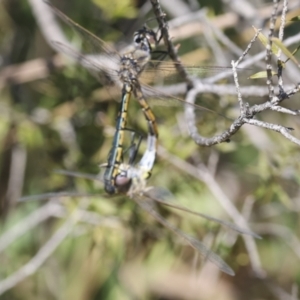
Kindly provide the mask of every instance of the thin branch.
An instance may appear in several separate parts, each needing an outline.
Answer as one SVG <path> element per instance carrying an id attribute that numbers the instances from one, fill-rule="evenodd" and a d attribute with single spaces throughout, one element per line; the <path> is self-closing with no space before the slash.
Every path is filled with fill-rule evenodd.
<path id="1" fill-rule="evenodd" d="M 269 91 L 269 99 L 272 99 L 274 95 L 274 89 L 272 77 L 272 67 L 271 63 L 272 51 L 272 39 L 274 35 L 274 31 L 277 14 L 278 5 L 279 1 L 277 0 L 273 0 L 273 9 L 270 20 L 269 30 L 267 43 L 266 48 L 266 58 L 265 56 L 266 65 L 267 79 L 266 83 Z"/>
<path id="2" fill-rule="evenodd" d="M 286 16 L 288 9 L 288 2 L 287 0 L 283 0 L 283 7 L 281 15 L 281 21 L 279 30 L 279 34 L 278 35 L 280 40 L 282 41 L 283 39 L 284 33 L 284 29 L 286 25 Z"/>
<path id="3" fill-rule="evenodd" d="M 153 10 L 158 22 L 164 42 L 167 48 L 168 54 L 175 64 L 174 64 L 177 70 L 180 75 L 188 85 L 188 86 L 192 86 L 192 81 L 187 72 L 183 66 L 179 57 L 177 54 L 177 51 L 172 42 L 169 33 L 168 26 L 166 21 L 165 14 L 162 10 L 160 6 L 160 4 L 158 0 L 151 0 L 151 3 L 153 7 Z"/>
<path id="4" fill-rule="evenodd" d="M 258 114 L 268 109 L 284 113 L 296 115 L 300 115 L 300 110 L 291 110 L 279 107 L 279 103 L 289 98 L 293 95 L 299 92 L 300 84 L 297 85 L 292 89 L 285 93 L 280 85 L 278 95 L 274 95 L 274 88 L 272 82 L 267 84 L 269 91 L 269 96 L 272 95 L 269 99 L 269 101 L 259 105 L 253 105 L 251 108 L 248 103 L 243 103 L 241 89 L 238 79 L 236 68 L 240 62 L 244 59 L 259 34 L 258 30 L 246 49 L 241 56 L 236 62 L 232 62 L 233 75 L 235 83 L 238 101 L 240 108 L 240 115 L 232 123 L 228 129 L 219 134 L 209 138 L 204 137 L 198 133 L 198 129 L 196 125 L 196 118 L 194 108 L 191 106 L 185 106 L 185 117 L 188 127 L 190 135 L 197 144 L 203 146 L 210 146 L 218 143 L 231 141 L 230 139 L 245 123 L 273 130 L 278 132 L 294 143 L 300 145 L 300 140 L 290 134 L 291 129 L 280 125 L 267 123 L 253 119 Z M 192 89 L 187 93 L 186 102 L 189 103 L 194 104 L 198 93 L 196 89 Z M 202 88 L 203 84 L 200 82 L 197 82 L 198 90 Z M 276 12 L 276 6 L 275 4 L 273 14 Z M 274 31 L 270 29 L 271 35 Z M 269 27 L 273 28 L 274 24 Z M 271 47 L 270 42 L 268 47 Z"/>

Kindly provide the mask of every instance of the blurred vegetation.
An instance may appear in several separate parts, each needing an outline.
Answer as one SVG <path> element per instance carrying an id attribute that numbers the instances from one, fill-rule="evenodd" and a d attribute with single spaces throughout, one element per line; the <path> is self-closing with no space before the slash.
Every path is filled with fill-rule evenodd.
<path id="1" fill-rule="evenodd" d="M 21 84 L 11 82 L 1 89 L 0 116 L 0 174 L 1 234 L 44 205 L 45 201 L 17 201 L 20 196 L 69 191 L 98 195 L 86 197 L 56 197 L 50 201 L 58 201 L 65 209 L 64 215 L 69 217 L 78 207 L 106 218 L 113 224 L 95 226 L 86 222 L 76 223 L 72 232 L 38 270 L 34 275 L 30 276 L 1 296 L 0 299 L 242 299 L 283 299 L 276 296 L 276 287 L 288 292 L 300 284 L 299 243 L 300 154 L 298 147 L 277 133 L 248 126 L 239 131 L 229 143 L 208 148 L 198 147 L 187 133 L 182 108 L 154 106 L 154 111 L 158 120 L 160 143 L 169 153 L 170 159 L 158 157 L 149 185 L 165 187 L 173 193 L 178 203 L 191 209 L 223 219 L 228 218 L 208 186 L 174 165 L 171 154 L 193 166 L 209 165 L 215 172 L 215 181 L 240 211 L 253 204 L 249 221 L 253 230 L 264 237 L 256 242 L 262 266 L 266 273 L 266 280 L 254 276 L 250 266 L 249 257 L 242 238 L 235 239 L 230 232 L 213 223 L 172 210 L 162 209 L 161 213 L 173 224 L 203 241 L 222 257 L 236 272 L 236 277 L 222 275 L 218 280 L 199 273 L 202 269 L 201 261 L 192 249 L 154 220 L 127 197 L 108 198 L 104 194 L 102 184 L 84 179 L 69 178 L 55 173 L 56 168 L 95 174 L 99 173 L 99 164 L 106 162 L 113 138 L 116 114 L 119 107 L 118 96 L 100 98 L 103 87 L 85 70 L 79 66 L 71 65 L 65 68 L 53 70 L 47 77 Z M 140 19 L 139 11 L 145 1 L 52 1 L 55 5 L 79 24 L 103 38 L 112 42 L 129 41 L 135 26 L 153 17 L 151 9 Z M 0 51 L 2 68 L 39 58 L 50 59 L 54 54 L 43 38 L 27 1 L 8 0 L 0 2 Z M 51 217 L 25 233 L 1 253 L 0 279 L 5 279 L 29 261 L 65 221 L 63 217 Z M 194 57 L 210 65 L 216 64 L 208 45 L 202 36 L 181 41 L 180 53 L 190 54 L 202 43 L 202 48 L 188 62 L 195 63 Z M 208 135 L 226 128 L 228 121 L 218 115 L 202 112 L 199 119 L 200 131 Z M 208 94 L 202 100 L 203 105 L 229 116 L 236 103 L 236 97 L 218 97 Z M 147 137 L 147 126 L 138 104 L 133 100 L 130 106 L 128 127 Z M 294 128 L 297 136 L 300 127 L 299 118 L 271 112 L 263 116 L 265 120 Z M 222 1 L 204 1 L 200 4 L 207 7 L 210 16 L 223 14 L 226 10 Z M 232 40 L 245 47 L 251 37 L 245 37 L 238 25 L 226 32 Z M 24 164 L 24 174 L 19 181 L 11 182 L 13 167 L 22 174 L 22 163 Z M 286 37 L 295 33 L 295 24 L 286 29 Z M 14 166 L 15 154 L 23 159 L 21 165 Z M 146 147 L 143 141 L 137 162 Z M 295 108 L 298 104 L 293 97 L 290 105 Z M 70 38 L 75 39 L 71 31 L 64 27 Z M 247 101 L 253 104 L 257 99 L 249 97 Z M 183 291 L 190 288 L 192 293 L 184 295 Z M 131 136 L 126 135 L 127 147 Z M 261 45 L 254 45 L 258 49 L 262 50 Z M 208 267 L 204 272 L 212 272 Z"/>

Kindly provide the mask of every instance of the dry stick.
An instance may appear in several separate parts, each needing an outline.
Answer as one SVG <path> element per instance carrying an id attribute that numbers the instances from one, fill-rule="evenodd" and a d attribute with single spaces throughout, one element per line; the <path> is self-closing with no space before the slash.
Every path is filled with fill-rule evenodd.
<path id="1" fill-rule="evenodd" d="M 163 13 L 158 0 L 151 0 L 151 3 L 153 7 L 154 13 L 157 19 L 161 33 L 169 55 L 174 62 L 177 70 L 179 74 L 190 87 L 194 86 L 190 77 L 183 66 L 180 59 L 177 54 L 177 51 L 174 46 L 172 42 L 169 34 L 168 27 L 167 23 L 165 19 L 165 13 Z"/>
<path id="2" fill-rule="evenodd" d="M 263 52 L 259 53 L 254 56 L 253 56 L 242 62 L 239 66 L 241 68 L 246 68 L 250 66 L 251 66 L 264 58 L 266 54 L 264 50 Z M 213 83 L 220 80 L 225 78 L 232 74 L 231 70 L 226 72 L 223 72 L 221 73 L 206 79 L 205 80 L 206 83 Z M 296 43 L 299 43 L 300 39 L 300 33 L 296 35 L 285 40 L 284 43 L 287 46 L 289 46 Z M 292 87 L 287 87 L 290 88 Z"/>
<path id="3" fill-rule="evenodd" d="M 6 196 L 7 201 L 8 201 L 10 206 L 15 206 L 22 193 L 24 181 L 24 176 L 26 167 L 27 157 L 27 153 L 25 147 L 18 143 L 13 146 L 12 151 L 11 163 L 10 167 L 9 176 L 8 186 Z"/>
<path id="4" fill-rule="evenodd" d="M 300 146 L 300 140 L 296 138 L 292 135 L 290 133 L 290 129 L 286 127 L 280 125 L 264 122 L 252 119 L 244 119 L 244 122 L 248 124 L 254 125 L 260 127 L 272 130 L 277 132 L 281 134 L 289 140 L 294 143 Z"/>
<path id="5" fill-rule="evenodd" d="M 255 35 L 252 39 L 247 47 L 240 57 L 238 59 L 236 62 L 232 61 L 232 66 L 233 76 L 236 88 L 238 98 L 238 102 L 240 107 L 241 114 L 245 116 L 246 112 L 245 106 L 242 99 L 242 96 L 238 80 L 238 77 L 236 68 L 249 52 L 253 44 L 256 40 L 260 32 L 260 30 L 258 30 Z"/>
<path id="6" fill-rule="evenodd" d="M 280 24 L 278 36 L 281 41 L 283 41 L 284 31 L 284 30 L 286 23 L 286 16 L 288 9 L 288 5 L 287 0 L 284 0 L 283 3 L 283 7 L 281 17 L 281 22 Z"/>
<path id="7" fill-rule="evenodd" d="M 284 0 L 283 4 L 283 8 L 281 16 L 281 21 L 280 25 L 279 32 L 278 36 L 281 41 L 283 40 L 285 24 L 286 24 L 287 3 L 287 0 Z M 279 50 L 277 54 L 277 59 L 278 69 L 277 74 L 278 80 L 278 84 L 280 91 L 284 92 L 283 87 L 282 68 L 282 64 L 280 58 L 281 53 L 281 49 L 279 47 Z"/>
<path id="8" fill-rule="evenodd" d="M 241 57 L 233 65 L 233 74 L 240 107 L 240 116 L 236 118 L 229 128 L 220 134 L 210 138 L 202 137 L 198 132 L 195 113 L 193 107 L 186 106 L 185 111 L 185 117 L 189 130 L 191 136 L 198 145 L 205 146 L 210 146 L 219 143 L 229 141 L 230 137 L 236 133 L 245 123 L 273 130 L 280 133 L 289 140 L 295 144 L 300 145 L 300 140 L 290 134 L 291 129 L 280 125 L 259 121 L 252 118 L 257 114 L 268 109 L 293 115 L 300 115 L 300 110 L 292 110 L 280 107 L 278 104 L 287 99 L 298 92 L 300 88 L 300 84 L 299 84 L 288 92 L 279 92 L 279 95 L 275 95 L 267 102 L 260 105 L 254 105 L 250 108 L 248 104 L 243 104 L 241 93 L 241 89 L 239 86 L 238 79 L 236 71 L 236 67 L 238 64 L 245 56 L 258 36 L 259 32 L 258 31 Z M 186 99 L 186 102 L 193 104 L 198 93 L 193 89 L 188 92 Z"/>
<path id="9" fill-rule="evenodd" d="M 196 119 L 195 112 L 192 106 L 185 106 L 185 117 L 189 131 L 189 133 L 192 138 L 198 145 L 205 146 L 211 146 L 218 143 L 225 142 L 229 141 L 230 137 L 236 133 L 242 126 L 245 122 L 242 120 L 246 117 L 252 117 L 248 113 L 248 109 L 246 109 L 242 102 L 241 98 L 240 89 L 236 84 L 236 90 L 240 91 L 239 92 L 239 97 L 240 109 L 241 113 L 239 117 L 235 119 L 229 128 L 220 134 L 210 138 L 206 138 L 201 136 L 198 131 L 196 124 Z M 236 67 L 247 54 L 251 48 L 258 36 L 258 32 L 256 34 L 250 42 L 248 46 L 241 56 L 234 65 Z M 196 97 L 198 93 L 195 89 L 191 89 L 187 94 L 186 98 L 186 102 L 194 104 Z M 235 81 L 237 84 L 237 75 L 235 70 L 234 77 Z M 200 83 L 197 84 L 200 85 Z"/>
<path id="10" fill-rule="evenodd" d="M 236 88 L 237 96 L 240 109 L 241 114 L 244 115 L 246 112 L 246 108 L 244 103 L 243 102 L 242 95 L 240 90 L 240 86 L 239 85 L 237 72 L 236 68 L 238 61 L 236 62 L 233 61 L 231 62 L 232 66 L 233 76 Z"/>
<path id="11" fill-rule="evenodd" d="M 272 67 L 271 63 L 272 51 L 272 39 L 274 35 L 274 31 L 278 6 L 278 4 L 279 0 L 273 0 L 274 6 L 273 4 L 273 9 L 272 14 L 270 20 L 269 30 L 268 39 L 266 47 L 266 55 L 265 59 L 266 65 L 267 81 L 266 82 L 269 92 L 269 99 L 272 99 L 274 95 L 274 89 L 272 77 Z"/>

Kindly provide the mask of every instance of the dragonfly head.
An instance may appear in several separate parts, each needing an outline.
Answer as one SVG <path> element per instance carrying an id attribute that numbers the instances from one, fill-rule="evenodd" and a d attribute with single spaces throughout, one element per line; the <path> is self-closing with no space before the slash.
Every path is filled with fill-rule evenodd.
<path id="1" fill-rule="evenodd" d="M 149 53 L 153 51 L 157 44 L 157 40 L 156 35 L 153 30 L 150 29 L 145 26 L 143 28 L 139 30 L 134 33 L 134 38 L 133 38 L 135 46 L 138 49 L 140 49 Z"/>

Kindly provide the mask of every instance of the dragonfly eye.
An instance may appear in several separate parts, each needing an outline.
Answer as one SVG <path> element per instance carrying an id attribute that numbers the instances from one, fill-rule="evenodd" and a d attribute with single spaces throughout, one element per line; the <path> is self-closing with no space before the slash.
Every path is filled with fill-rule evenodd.
<path id="1" fill-rule="evenodd" d="M 156 35 L 153 30 L 147 29 L 146 27 L 142 27 L 144 28 L 134 33 L 134 41 L 136 48 L 138 48 L 149 53 L 150 51 L 151 53 L 152 49 L 156 47 L 157 43 Z"/>
<path id="2" fill-rule="evenodd" d="M 138 37 L 134 40 L 136 44 L 140 44 L 142 39 L 139 37 Z"/>

